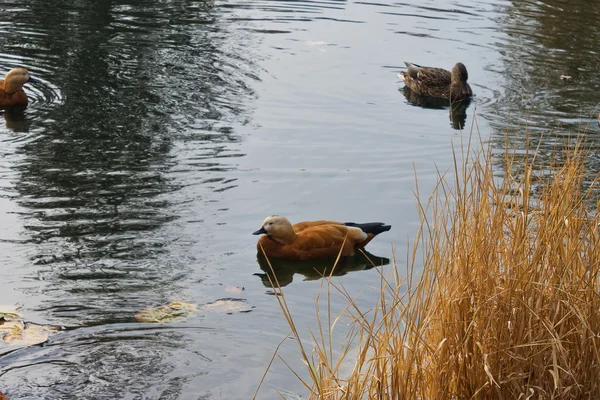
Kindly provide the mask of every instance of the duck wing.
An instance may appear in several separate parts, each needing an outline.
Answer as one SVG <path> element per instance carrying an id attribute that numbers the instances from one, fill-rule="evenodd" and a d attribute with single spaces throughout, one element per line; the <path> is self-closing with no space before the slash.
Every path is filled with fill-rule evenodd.
<path id="1" fill-rule="evenodd" d="M 412 79 L 422 85 L 431 86 L 449 86 L 451 83 L 451 75 L 450 71 L 440 68 L 418 66 L 420 65 L 405 62 L 407 69 L 407 73 L 410 77 Z"/>
<path id="2" fill-rule="evenodd" d="M 323 220 L 319 220 L 317 221 L 307 221 L 294 224 L 293 227 L 294 230 L 297 234 L 309 228 L 312 228 L 325 225 L 342 225 L 344 224 L 334 221 Z"/>
<path id="3" fill-rule="evenodd" d="M 354 247 L 358 243 L 362 242 L 367 238 L 367 234 L 359 228 L 345 226 L 338 223 L 332 224 L 323 224 L 308 228 L 298 233 L 296 238 L 292 244 L 295 247 L 300 250 L 308 250 L 322 248 L 334 248 L 339 251 L 341 245 Z"/>

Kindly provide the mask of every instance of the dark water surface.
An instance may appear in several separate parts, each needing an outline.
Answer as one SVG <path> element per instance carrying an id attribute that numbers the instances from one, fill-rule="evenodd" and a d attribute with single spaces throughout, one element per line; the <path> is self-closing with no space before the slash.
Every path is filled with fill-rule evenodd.
<path id="1" fill-rule="evenodd" d="M 81 1 L 0 0 L 0 73 L 21 64 L 43 83 L 25 87 L 32 101 L 24 114 L 4 112 L 0 128 L 0 304 L 22 304 L 26 319 L 68 327 L 44 345 L 25 348 L 0 347 L 0 390 L 17 399 L 251 399 L 276 346 L 289 331 L 257 260 L 253 232 L 267 215 L 278 213 L 297 221 L 324 218 L 356 222 L 385 221 L 394 227 L 368 245 L 370 253 L 392 259 L 394 247 L 403 269 L 407 242 L 416 233 L 418 218 L 413 192 L 415 168 L 423 194 L 431 192 L 437 172 L 452 166 L 452 145 L 465 136 L 453 127 L 448 108 L 423 108 L 407 100 L 396 75 L 405 60 L 450 68 L 457 60 L 466 63 L 475 97 L 462 117 L 471 131 L 474 112 L 481 135 L 503 144 L 506 125 L 512 143 L 523 143 L 525 122 L 534 136 L 552 127 L 571 135 L 587 126 L 590 139 L 597 136 L 600 36 L 599 11 L 584 1 L 415 1 L 399 2 L 337 1 Z M 183 323 L 141 324 L 132 318 L 137 310 L 178 300 L 202 305 L 229 296 L 244 299 L 250 313 L 202 312 Z M 284 266 L 281 281 L 299 327 L 314 326 L 314 301 L 321 281 L 309 270 Z M 380 275 L 357 260 L 338 279 L 366 308 L 374 304 Z M 275 362 L 257 398 L 278 399 L 275 390 L 305 395 L 303 387 L 281 361 Z M 294 341 L 288 338 L 280 354 L 300 369 Z M 334 295 L 334 310 L 346 305 Z M 245 288 L 232 296 L 229 286 Z"/>

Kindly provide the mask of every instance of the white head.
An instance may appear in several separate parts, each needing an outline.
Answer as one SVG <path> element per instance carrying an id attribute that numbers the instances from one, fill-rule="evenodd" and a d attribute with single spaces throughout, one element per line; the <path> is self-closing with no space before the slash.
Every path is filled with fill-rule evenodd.
<path id="1" fill-rule="evenodd" d="M 263 223 L 261 229 L 260 229 L 252 233 L 255 235 L 265 234 L 271 238 L 283 244 L 286 244 L 292 241 L 296 236 L 292 224 L 284 217 L 277 215 L 273 215 L 266 218 Z"/>

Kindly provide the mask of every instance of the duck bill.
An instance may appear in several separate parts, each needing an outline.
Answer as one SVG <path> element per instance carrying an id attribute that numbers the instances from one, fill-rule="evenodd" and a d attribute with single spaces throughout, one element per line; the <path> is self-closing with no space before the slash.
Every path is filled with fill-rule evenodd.
<path id="1" fill-rule="evenodd" d="M 37 79 L 30 76 L 28 80 L 27 79 L 27 83 L 39 83 L 41 82 Z"/>
<path id="2" fill-rule="evenodd" d="M 263 228 L 265 227 L 260 227 L 262 228 L 258 230 L 254 232 L 253 231 L 253 235 L 267 234 L 266 233 L 268 232 Z"/>

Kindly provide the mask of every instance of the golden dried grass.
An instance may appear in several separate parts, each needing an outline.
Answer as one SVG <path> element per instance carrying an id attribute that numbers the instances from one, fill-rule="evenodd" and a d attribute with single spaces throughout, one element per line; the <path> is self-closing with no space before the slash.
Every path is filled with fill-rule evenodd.
<path id="1" fill-rule="evenodd" d="M 422 226 L 407 257 L 405 274 L 400 273 L 397 261 L 389 273 L 382 272 L 379 302 L 371 310 L 361 310 L 342 286 L 326 280 L 328 306 L 332 289 L 347 297 L 348 307 L 341 315 L 327 315 L 325 328 L 318 314 L 318 331 L 311 336 L 315 347 L 311 353 L 298 339 L 310 381 L 305 383 L 312 399 L 565 399 L 600 398 L 600 282 L 599 278 L 600 242 L 596 180 L 585 173 L 586 148 L 580 144 L 558 149 L 551 160 L 538 160 L 536 151 L 521 153 L 506 151 L 503 155 L 494 154 L 489 147 L 475 153 L 466 152 L 455 156 L 455 170 L 450 182 L 442 175 L 432 196 L 426 202 L 417 194 Z M 333 357 L 333 326 L 338 319 L 350 316 L 353 327 L 339 356 Z M 278 299 L 295 336 L 299 336 L 280 288 Z M 340 367 L 350 356 L 355 357 L 351 373 L 342 375 Z M 502 158 L 504 176 L 495 176 L 494 161 Z"/>

